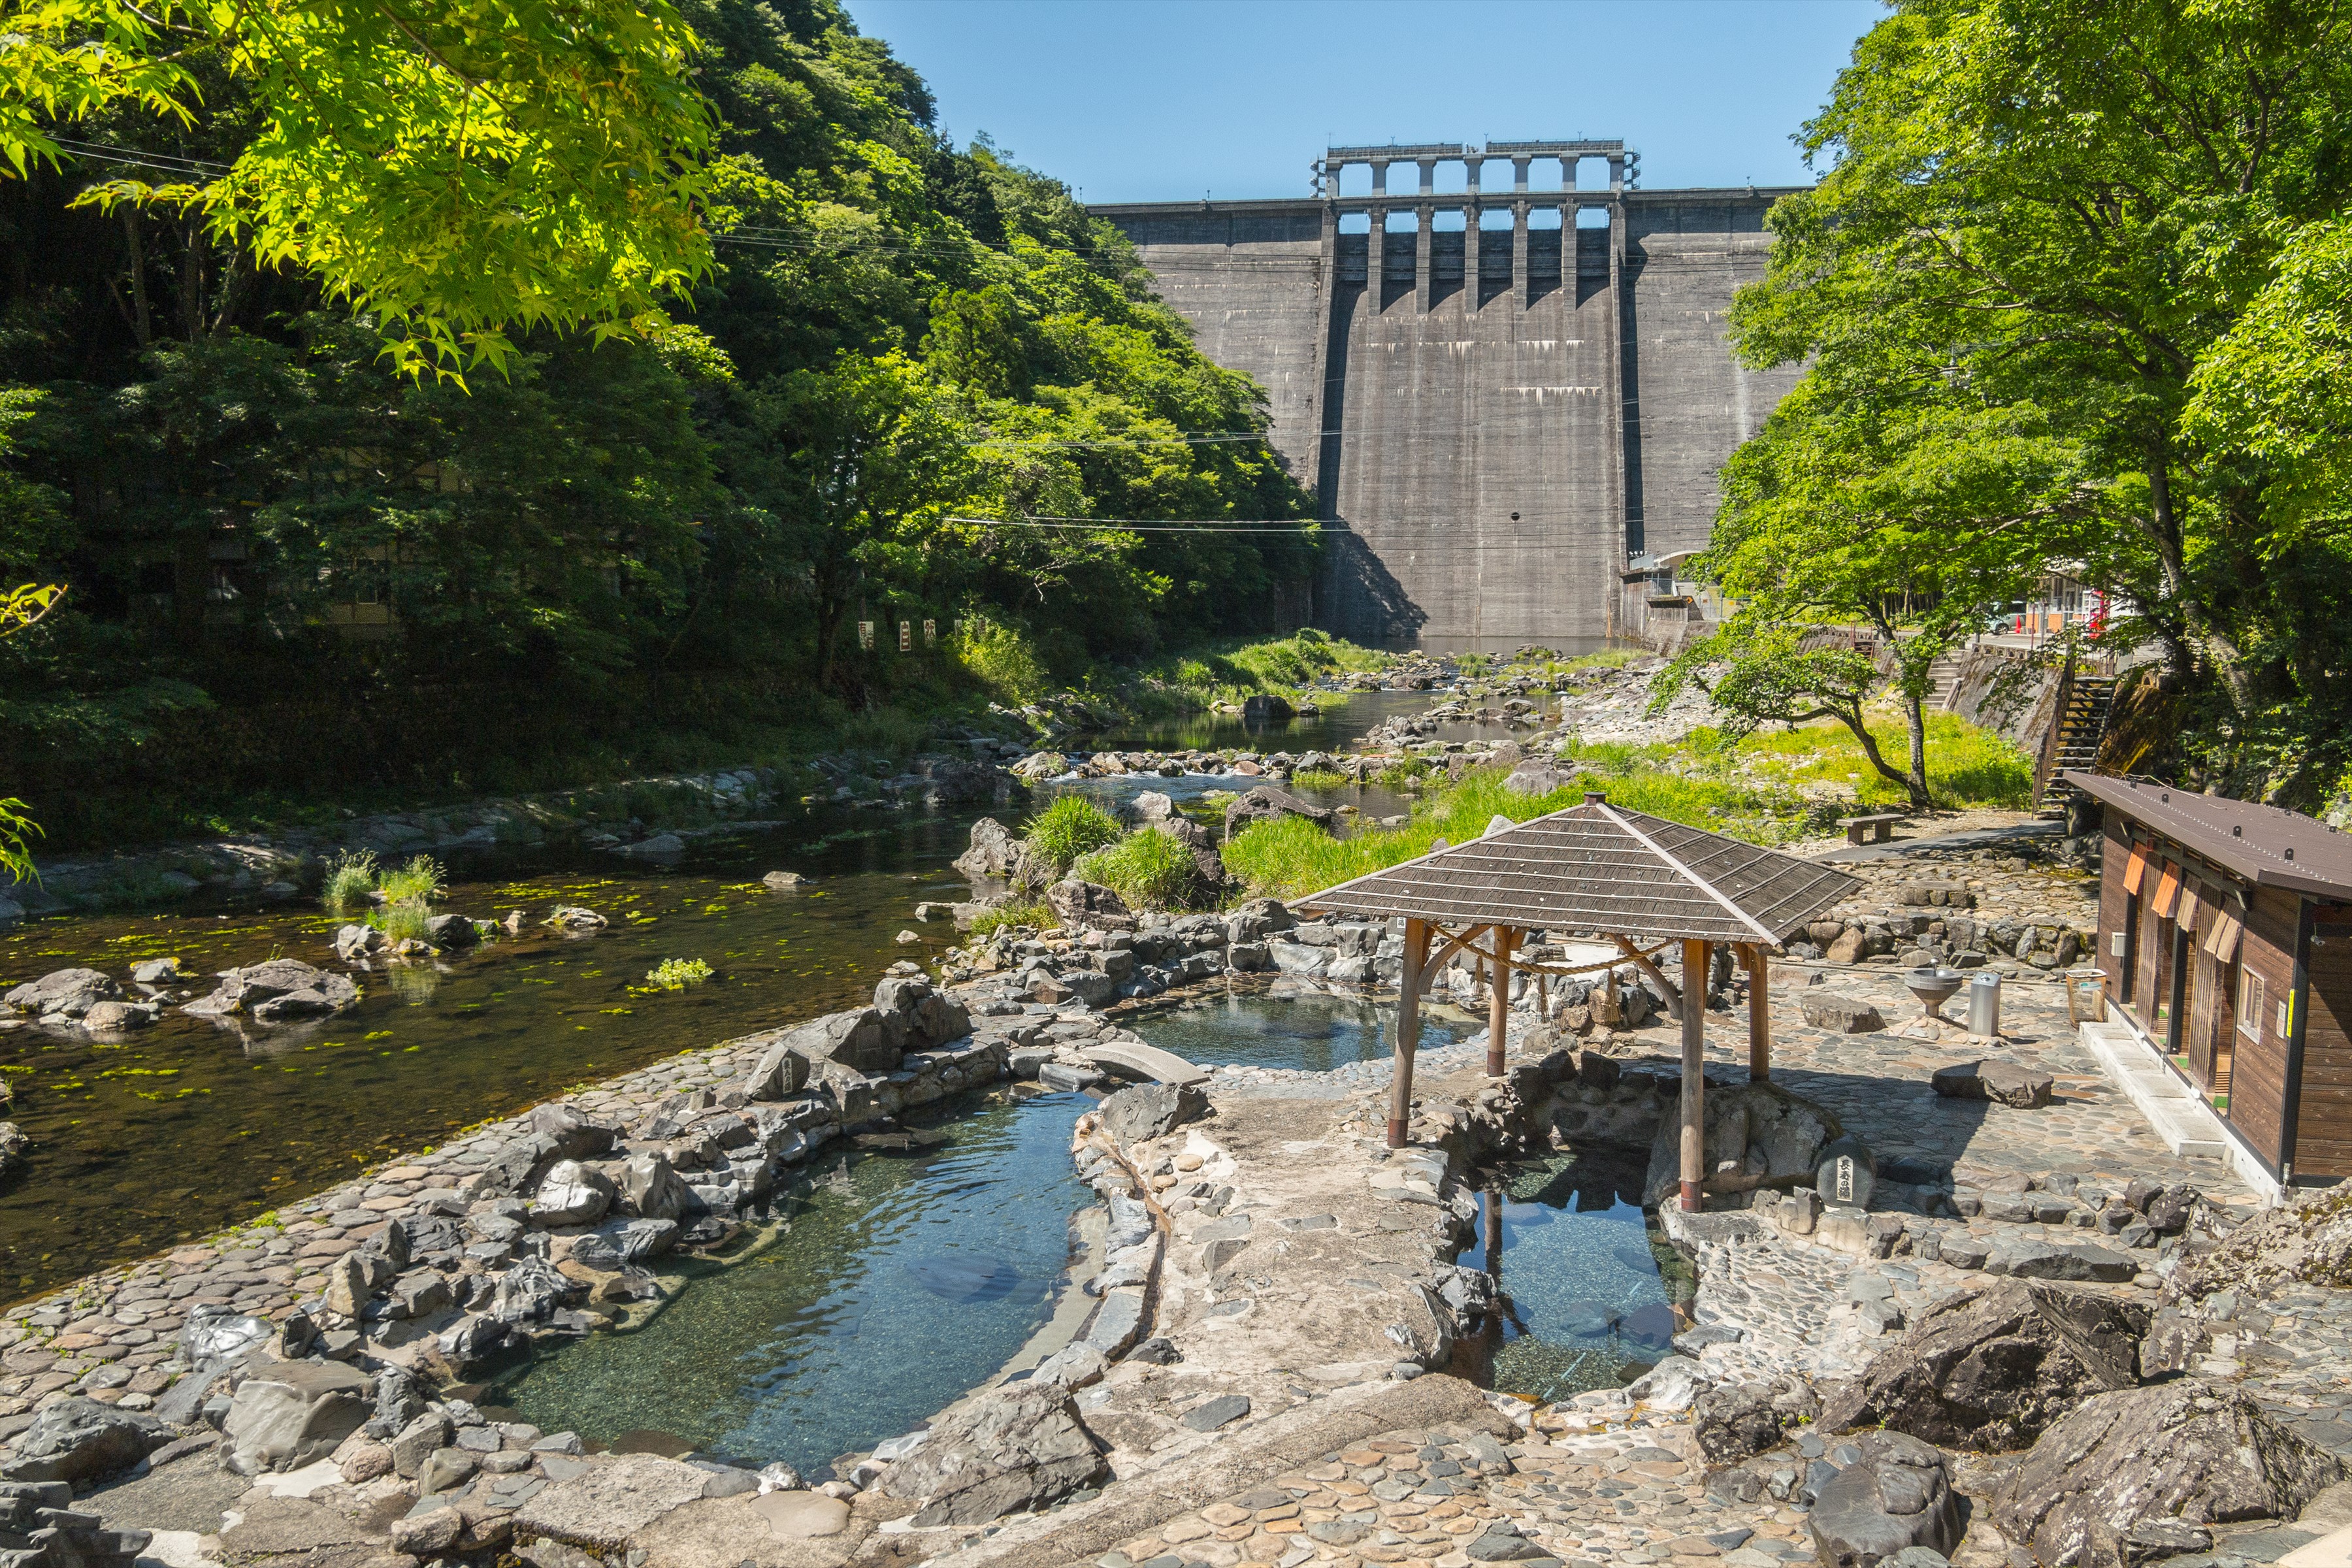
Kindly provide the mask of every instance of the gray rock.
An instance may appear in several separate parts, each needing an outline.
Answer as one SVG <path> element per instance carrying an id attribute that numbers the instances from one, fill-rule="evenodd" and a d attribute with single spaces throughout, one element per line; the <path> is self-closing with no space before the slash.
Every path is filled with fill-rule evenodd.
<path id="1" fill-rule="evenodd" d="M 493 1290 L 489 1315 L 509 1327 L 545 1320 L 584 1289 L 555 1268 L 552 1264 L 536 1258 L 525 1258 L 499 1277 Z"/>
<path id="2" fill-rule="evenodd" d="M 1130 1086 L 1106 1098 L 1097 1112 L 1105 1131 L 1123 1147 L 1162 1135 L 1208 1113 L 1208 1097 L 1195 1086 L 1151 1083 Z"/>
<path id="3" fill-rule="evenodd" d="M 373 1379 L 356 1368 L 338 1363 L 303 1361 L 273 1364 L 252 1373 L 238 1386 L 224 1425 L 226 1445 L 226 1466 L 235 1473 L 247 1476 L 294 1469 L 327 1456 L 367 1420 L 373 1410 Z"/>
<path id="4" fill-rule="evenodd" d="M 2143 1308 L 2095 1295 L 2008 1279 L 1979 1290 L 1964 1291 L 1927 1307 L 1900 1340 L 1873 1359 L 1863 1376 L 1829 1394 L 1822 1413 L 1821 1427 L 1834 1432 L 1880 1425 L 1948 1447 L 2000 1452 L 2023 1448 L 2085 1396 L 2136 1386 L 2140 1342 L 2149 1324 Z"/>
<path id="5" fill-rule="evenodd" d="M 953 861 L 954 869 L 972 882 L 1004 881 L 1015 891 L 1034 891 L 1051 879 L 1051 868 L 1039 861 L 1015 835 L 993 818 L 982 817 L 971 826 L 968 850 Z"/>
<path id="6" fill-rule="evenodd" d="M 17 985 L 0 997 L 0 1003 L 20 1012 L 79 1021 L 96 1003 L 121 998 L 121 985 L 101 971 L 77 967 L 50 972 L 35 981 Z"/>
<path id="7" fill-rule="evenodd" d="M 2005 1248 L 2009 1274 L 2017 1278 L 2062 1281 L 2122 1282 L 2133 1279 L 2139 1266 L 2122 1255 L 2091 1243 L 2062 1246 L 2023 1240 Z"/>
<path id="8" fill-rule="evenodd" d="M 425 923 L 426 939 L 434 947 L 446 951 L 460 950 L 477 945 L 480 939 L 479 931 L 472 921 L 461 915 L 445 914 L 429 918 Z"/>
<path id="9" fill-rule="evenodd" d="M 2052 1075 L 2000 1059 L 1952 1065 L 1936 1070 L 1931 1080 L 1936 1093 L 1948 1098 L 1990 1101 L 2019 1108 L 2038 1108 L 2050 1104 L 2054 1081 Z"/>
<path id="10" fill-rule="evenodd" d="M 1884 1031 L 1885 1021 L 1874 1005 L 1864 999 L 1811 988 L 1799 997 L 1801 1015 L 1809 1026 L 1844 1034 Z M 1831 951 L 1832 961 L 1836 961 L 1837 949 L 1834 945 Z"/>
<path id="11" fill-rule="evenodd" d="M 1729 1465 L 1780 1446 L 1788 1431 L 1815 1417 L 1820 1406 L 1809 1385 L 1801 1379 L 1788 1378 L 1773 1388 L 1759 1384 L 1722 1384 L 1700 1393 L 1694 1405 L 1695 1435 L 1703 1453 L 1713 1465 Z"/>
<path id="12" fill-rule="evenodd" d="M 798 889 L 806 880 L 801 873 L 783 870 L 767 872 L 761 879 L 762 887 L 772 892 L 783 892 Z"/>
<path id="13" fill-rule="evenodd" d="M 30 1426 L 13 1437 L 7 1459 L 0 1464 L 0 1480 L 35 1482 L 65 1481 L 78 1484 L 105 1479 L 134 1467 L 154 1449 L 172 1440 L 173 1431 L 158 1419 L 79 1397 L 71 1397 L 40 1410 Z"/>
<path id="14" fill-rule="evenodd" d="M 870 1007 L 829 1015 L 795 1028 L 782 1037 L 782 1045 L 809 1062 L 812 1072 L 819 1063 L 833 1063 L 863 1074 L 886 1074 L 898 1070 L 907 1043 L 906 1023 L 896 1016 Z"/>
<path id="15" fill-rule="evenodd" d="M 886 1495 L 921 1503 L 910 1521 L 915 1528 L 985 1523 L 1009 1512 L 1032 1510 L 1049 1506 L 1090 1483 L 1102 1470 L 1102 1458 L 1066 1389 L 1030 1382 L 1011 1385 L 982 1396 L 935 1422 L 921 1450 L 891 1467 L 881 1485 Z"/>
<path id="16" fill-rule="evenodd" d="M 232 1308 L 206 1303 L 191 1309 L 177 1339 L 190 1363 L 199 1364 L 211 1360 L 236 1361 L 269 1339 L 274 1331 L 266 1319 L 237 1313 Z"/>
<path id="17" fill-rule="evenodd" d="M 1520 763 L 1505 778 L 1502 788 L 1507 793 L 1538 798 L 1557 793 L 1565 786 L 1566 782 L 1555 767 L 1544 762 L 1530 760 Z"/>
<path id="18" fill-rule="evenodd" d="M 398 1432 L 389 1443 L 394 1471 L 404 1479 L 416 1479 L 432 1453 L 450 1445 L 455 1431 L 446 1415 L 436 1409 L 418 1415 Z"/>
<path id="19" fill-rule="evenodd" d="M 1818 1561 L 1827 1568 L 1872 1568 L 1908 1549 L 1923 1547 L 1948 1556 L 1962 1534 L 1958 1501 L 1950 1487 L 1942 1456 L 1931 1446 L 1904 1433 L 1873 1432 L 1858 1440 L 1862 1456 L 1837 1471 L 1820 1489 L 1808 1519 Z"/>
<path id="20" fill-rule="evenodd" d="M 572 1105 L 551 1103 L 534 1107 L 528 1122 L 533 1138 L 547 1140 L 551 1153 L 562 1159 L 583 1160 L 604 1156 L 614 1148 L 619 1137 L 617 1129 L 593 1121 Z"/>
<path id="21" fill-rule="evenodd" d="M 1199 1432 L 1215 1431 L 1248 1415 L 1251 1409 L 1251 1402 L 1247 1397 L 1237 1394 L 1228 1394 L 1214 1397 L 1188 1412 L 1181 1419 L 1181 1424 L 1192 1430 Z"/>
<path id="22" fill-rule="evenodd" d="M 181 1011 L 194 1016 L 223 1016 L 244 1012 L 262 1022 L 283 1022 L 300 1017 L 322 1016 L 345 1009 L 359 1000 L 358 987 L 347 975 L 321 969 L 294 958 L 276 958 L 258 964 L 220 973 L 220 985 L 209 995 L 185 1005 Z"/>
<path id="23" fill-rule="evenodd" d="M 1225 835 L 1227 838 L 1255 822 L 1287 816 L 1298 817 L 1328 829 L 1335 816 L 1334 811 L 1316 806 L 1296 795 L 1271 786 L 1261 785 L 1249 790 L 1227 805 L 1224 820 Z"/>
<path id="24" fill-rule="evenodd" d="M 123 1033 L 147 1027 L 155 1021 L 157 1007 L 153 1004 L 108 1000 L 92 1004 L 81 1018 L 82 1026 L 95 1033 Z"/>
<path id="25" fill-rule="evenodd" d="M 1992 1520 L 2010 1542 L 2029 1547 L 2037 1563 L 2056 1568 L 2169 1554 L 2151 1548 L 2194 1539 L 2183 1527 L 2267 1518 L 2294 1520 L 2320 1491 L 2344 1478 L 2336 1458 L 2272 1419 L 2240 1389 L 2184 1381 L 2097 1394 L 2051 1426 L 1991 1497 Z"/>
<path id="26" fill-rule="evenodd" d="M 533 1222 L 551 1226 L 594 1224 L 602 1218 L 614 1199 L 614 1183 L 601 1173 L 575 1160 L 565 1159 L 551 1167 L 532 1198 L 530 1213 Z"/>
<path id="27" fill-rule="evenodd" d="M 623 1214 L 645 1219 L 677 1221 L 692 1202 L 689 1190 L 666 1156 L 656 1152 L 635 1155 L 627 1163 L 617 1184 L 616 1205 Z"/>
<path id="28" fill-rule="evenodd" d="M 1132 912 L 1114 889 L 1069 878 L 1053 883 L 1045 890 L 1045 900 L 1064 927 L 1130 931 L 1137 926 Z"/>
<path id="29" fill-rule="evenodd" d="M 1744 1184 L 1794 1184 L 1811 1180 L 1825 1146 L 1841 1134 L 1841 1124 L 1830 1111 L 1770 1083 L 1711 1086 L 1705 1100 L 1706 1170 L 1754 1178 Z M 1644 1204 L 1653 1206 L 1676 1190 L 1679 1179 L 1679 1121 L 1671 1115 L 1661 1119 L 1654 1138 L 1644 1185 Z"/>
<path id="30" fill-rule="evenodd" d="M 143 962 L 132 969 L 132 978 L 135 983 L 144 985 L 166 985 L 181 978 L 179 961 L 176 957 L 166 957 Z"/>
<path id="31" fill-rule="evenodd" d="M 810 1068 L 808 1058 L 795 1051 L 787 1041 L 781 1041 L 768 1047 L 742 1082 L 741 1090 L 748 1100 L 778 1100 L 797 1093 L 806 1085 Z"/>

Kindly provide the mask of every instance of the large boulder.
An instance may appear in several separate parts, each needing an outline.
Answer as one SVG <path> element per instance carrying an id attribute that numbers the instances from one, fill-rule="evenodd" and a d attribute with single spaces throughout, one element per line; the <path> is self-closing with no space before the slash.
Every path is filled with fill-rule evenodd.
<path id="1" fill-rule="evenodd" d="M 1130 1086 L 1106 1098 L 1097 1111 L 1105 1131 L 1123 1147 L 1160 1136 L 1207 1113 L 1208 1101 L 1204 1093 L 1195 1086 L 1155 1082 Z"/>
<path id="2" fill-rule="evenodd" d="M 78 1021 L 100 1002 L 120 999 L 123 994 L 119 984 L 101 971 L 87 968 L 68 968 L 49 973 L 34 981 L 16 986 L 0 998 L 10 1008 L 56 1021 Z"/>
<path id="3" fill-rule="evenodd" d="M 938 993 L 929 980 L 918 975 L 886 979 L 878 984 L 874 995 L 874 1008 L 887 1018 L 896 1018 L 909 1049 L 934 1049 L 971 1032 L 969 1011 L 961 1004 Z"/>
<path id="4" fill-rule="evenodd" d="M 1034 857 L 1018 837 L 994 818 L 982 817 L 971 826 L 969 848 L 951 864 L 960 874 L 974 883 L 1004 882 L 1013 891 L 1034 891 L 1051 879 L 1051 868 Z"/>
<path id="5" fill-rule="evenodd" d="M 0 1465 L 0 1479 L 26 1482 L 62 1481 L 79 1484 L 106 1479 L 138 1465 L 152 1451 L 173 1439 L 173 1429 L 158 1419 L 80 1397 L 71 1397 L 40 1410 L 30 1426 L 15 1436 L 7 1459 Z"/>
<path id="6" fill-rule="evenodd" d="M 1227 805 L 1224 821 L 1225 837 L 1229 839 L 1237 832 L 1254 823 L 1286 816 L 1297 816 L 1328 829 L 1336 816 L 1332 810 L 1318 807 L 1289 793 L 1272 786 L 1260 785 L 1247 791 Z"/>
<path id="7" fill-rule="evenodd" d="M 220 984 L 212 994 L 184 1005 L 183 1012 L 195 1016 L 218 1016 L 244 1013 L 260 1022 L 274 1023 L 338 1013 L 359 1000 L 358 986 L 347 976 L 289 957 L 219 973 Z"/>
<path id="8" fill-rule="evenodd" d="M 688 1187 L 663 1153 L 648 1152 L 636 1155 L 627 1163 L 617 1184 L 617 1206 L 624 1215 L 646 1219 L 676 1221 L 693 1201 Z"/>
<path id="9" fill-rule="evenodd" d="M 782 1046 L 807 1060 L 812 1069 L 829 1061 L 864 1074 L 885 1074 L 898 1070 L 907 1040 L 905 1025 L 897 1016 L 869 1007 L 828 1015 L 795 1028 L 783 1037 Z"/>
<path id="10" fill-rule="evenodd" d="M 1829 1110 L 1770 1083 L 1709 1084 L 1705 1098 L 1706 1184 L 1709 1191 L 1733 1192 L 1768 1186 L 1790 1187 L 1812 1182 L 1823 1148 L 1842 1135 L 1842 1125 Z M 1663 1117 L 1654 1138 L 1643 1201 L 1652 1207 L 1676 1190 L 1679 1178 L 1680 1122 L 1677 1117 Z"/>
<path id="11" fill-rule="evenodd" d="M 1830 992 L 1808 990 L 1799 996 L 1801 1014 L 1808 1026 L 1842 1034 L 1877 1032 L 1885 1028 L 1885 1019 L 1874 1004 L 1864 999 Z"/>
<path id="12" fill-rule="evenodd" d="M 935 1422 L 923 1447 L 892 1465 L 882 1485 L 887 1495 L 921 1504 L 909 1521 L 914 1528 L 982 1524 L 1010 1512 L 1038 1510 L 1062 1500 L 1093 1481 L 1103 1468 L 1102 1457 L 1076 1414 L 1071 1394 L 1063 1387 L 1024 1383 L 982 1396 Z"/>
<path id="13" fill-rule="evenodd" d="M 603 1217 L 614 1197 L 614 1184 L 601 1173 L 573 1159 L 556 1162 L 542 1179 L 531 1202 L 530 1213 L 532 1222 L 550 1226 L 593 1225 Z"/>
<path id="14" fill-rule="evenodd" d="M 1790 1429 L 1814 1419 L 1820 1406 L 1808 1384 L 1800 1377 L 1781 1377 L 1772 1386 L 1761 1383 L 1714 1385 L 1698 1393 L 1694 1407 L 1695 1436 L 1704 1455 L 1714 1465 L 1729 1465 L 1780 1446 Z"/>
<path id="15" fill-rule="evenodd" d="M 573 1105 L 549 1103 L 538 1106 L 530 1113 L 529 1127 L 533 1137 L 548 1139 L 551 1153 L 562 1159 L 580 1160 L 597 1158 L 611 1152 L 621 1134 L 614 1127 L 592 1121 Z"/>
<path id="16" fill-rule="evenodd" d="M 2054 1083 L 2052 1074 L 2005 1060 L 1990 1059 L 1947 1066 L 1935 1071 L 1930 1081 L 1936 1093 L 1946 1098 L 1989 1101 L 2025 1110 L 2050 1105 Z"/>
<path id="17" fill-rule="evenodd" d="M 2027 1546 L 2045 1568 L 2121 1562 L 2199 1551 L 2211 1543 L 2202 1526 L 2257 1519 L 2294 1520 L 2319 1491 L 2343 1479 L 2343 1467 L 2334 1456 L 2271 1419 L 2248 1394 L 2238 1389 L 2184 1381 L 2095 1395 L 2051 1426 L 1990 1498 L 1993 1521 L 2011 1542 Z"/>
<path id="18" fill-rule="evenodd" d="M 1861 1378 L 1831 1394 L 1822 1414 L 1822 1426 L 1832 1431 L 1882 1426 L 1948 1447 L 1996 1452 L 2025 1447 L 2083 1398 L 2137 1386 L 2139 1344 L 2149 1325 L 2144 1308 L 2093 1294 L 2006 1279 L 1983 1289 L 1958 1294 L 1927 1308 L 1899 1341 L 1874 1357 Z"/>
<path id="19" fill-rule="evenodd" d="M 64 1481 L 45 1482 L 0 1482 L 0 1554 L 21 1568 L 131 1568 L 152 1544 L 152 1531 L 110 1530 L 96 1512 L 73 1509 L 73 1486 Z"/>
<path id="20" fill-rule="evenodd" d="M 300 1361 L 269 1364 L 250 1373 L 236 1390 L 223 1427 L 228 1441 L 225 1464 L 234 1473 L 248 1476 L 299 1468 L 331 1454 L 373 1413 L 374 1379 L 353 1366 L 329 1361 Z"/>
<path id="21" fill-rule="evenodd" d="M 1132 913 L 1117 891 L 1108 887 L 1075 879 L 1059 880 L 1046 889 L 1045 900 L 1064 927 L 1082 927 L 1110 931 L 1133 931 L 1137 925 Z"/>
<path id="22" fill-rule="evenodd" d="M 1541 760 L 1528 760 L 1518 764 L 1505 779 L 1502 787 L 1506 793 L 1535 798 L 1549 796 L 1565 787 L 1567 782 L 1553 765 Z"/>
<path id="23" fill-rule="evenodd" d="M 787 1039 L 780 1039 L 767 1047 L 744 1079 L 740 1089 L 747 1100 L 778 1100 L 800 1092 L 807 1083 L 810 1068 L 809 1058 L 794 1051 Z"/>
<path id="24" fill-rule="evenodd" d="M 1911 1548 L 1923 1547 L 1948 1557 L 1959 1542 L 1962 1529 L 1958 1498 L 1951 1489 L 1943 1457 L 1931 1446 L 1900 1432 L 1870 1433 L 1857 1442 L 1863 1454 L 1822 1484 L 1808 1519 L 1818 1561 L 1825 1568 L 1870 1568 Z"/>

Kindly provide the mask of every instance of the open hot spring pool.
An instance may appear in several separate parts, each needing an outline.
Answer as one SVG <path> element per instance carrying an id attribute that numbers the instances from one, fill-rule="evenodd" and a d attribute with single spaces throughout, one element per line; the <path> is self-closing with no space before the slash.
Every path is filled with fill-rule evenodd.
<path id="1" fill-rule="evenodd" d="M 1636 1155 L 1566 1154 L 1506 1167 L 1483 1199 L 1481 1245 L 1459 1259 L 1496 1278 L 1504 1306 L 1478 1345 L 1465 1348 L 1480 1363 L 1471 1369 L 1496 1389 L 1546 1403 L 1631 1382 L 1669 1354 L 1695 1283 L 1687 1265 L 1661 1237 L 1639 1203 L 1645 1165 Z"/>
<path id="2" fill-rule="evenodd" d="M 1118 1020 L 1151 1044 L 1202 1067 L 1228 1064 L 1323 1071 L 1360 1061 L 1390 1059 L 1394 1050 L 1396 1010 L 1393 1003 L 1322 993 L 1235 991 L 1218 995 L 1192 998 L 1136 1011 Z M 1427 1052 L 1457 1043 L 1484 1026 L 1451 1006 L 1423 1005 L 1420 1048 Z"/>
<path id="3" fill-rule="evenodd" d="M 662 1264 L 688 1280 L 683 1292 L 635 1328 L 595 1334 L 544 1352 L 494 1380 L 480 1402 L 551 1432 L 571 1429 L 598 1446 L 793 1465 L 813 1482 L 828 1477 L 832 1460 L 900 1434 L 997 1374 L 1053 1317 L 1076 1251 L 1072 1219 L 1095 1198 L 1076 1175 L 1067 1153 L 1075 1121 L 1094 1102 L 1081 1095 L 1043 1095 L 1014 1100 L 992 1097 L 969 1114 L 929 1121 L 919 1147 L 907 1152 L 827 1148 L 776 1201 L 777 1219 L 729 1258 Z"/>

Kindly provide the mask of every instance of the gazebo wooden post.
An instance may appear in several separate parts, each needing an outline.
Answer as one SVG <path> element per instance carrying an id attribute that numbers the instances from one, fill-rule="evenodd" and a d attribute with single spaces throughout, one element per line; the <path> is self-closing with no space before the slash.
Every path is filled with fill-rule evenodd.
<path id="1" fill-rule="evenodd" d="M 1429 921 L 1408 917 L 1404 936 L 1391 1109 L 1387 1131 L 1387 1146 L 1401 1149 L 1406 1145 L 1412 1095 L 1412 1068 L 1420 1026 L 1420 996 L 1430 937 Z"/>
<path id="2" fill-rule="evenodd" d="M 1506 1071 L 1506 1058 L 1510 1005 L 1510 958 L 1516 943 L 1517 931 L 1511 927 L 1496 926 L 1491 934 L 1496 958 L 1493 973 L 1495 977 L 1489 1003 L 1489 1035 L 1486 1068 L 1489 1077 L 1501 1077 Z"/>
<path id="3" fill-rule="evenodd" d="M 1704 1085 L 1705 1000 L 1711 944 L 1706 940 L 1685 940 L 1683 944 L 1682 1059 L 1680 1152 L 1680 1200 L 1685 1212 L 1698 1212 L 1703 1205 L 1702 1188 L 1705 1163 Z"/>
<path id="4" fill-rule="evenodd" d="M 1769 960 L 1762 943 L 1745 944 L 1744 954 L 1749 983 L 1748 1026 L 1750 1081 L 1759 1083 L 1770 1080 L 1770 1028 L 1769 1010 Z"/>

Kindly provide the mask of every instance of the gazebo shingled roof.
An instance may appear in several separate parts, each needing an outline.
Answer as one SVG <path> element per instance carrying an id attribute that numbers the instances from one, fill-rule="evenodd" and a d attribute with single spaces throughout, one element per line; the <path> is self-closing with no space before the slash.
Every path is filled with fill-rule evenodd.
<path id="1" fill-rule="evenodd" d="M 1816 863 L 1594 800 L 1335 886 L 1301 901 L 1307 910 L 1573 932 L 1591 931 L 1640 938 L 1776 945 L 1859 888 L 1856 879 Z"/>

